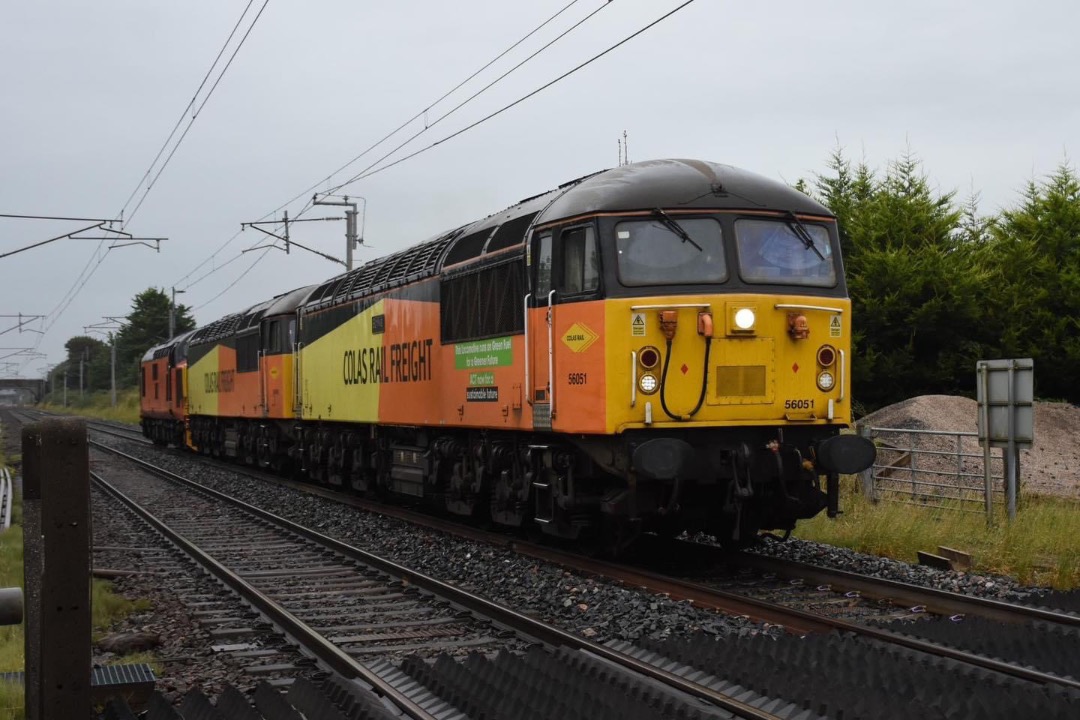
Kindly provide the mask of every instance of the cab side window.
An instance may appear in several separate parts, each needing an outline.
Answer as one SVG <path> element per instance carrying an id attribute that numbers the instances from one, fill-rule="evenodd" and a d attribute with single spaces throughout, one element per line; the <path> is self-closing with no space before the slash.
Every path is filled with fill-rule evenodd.
<path id="1" fill-rule="evenodd" d="M 599 287 L 600 270 L 599 258 L 593 226 L 584 226 L 563 231 L 561 235 L 562 257 L 562 271 L 560 277 L 559 291 L 562 296 L 574 295 L 596 291 Z"/>
<path id="2" fill-rule="evenodd" d="M 549 232 L 539 237 L 537 252 L 536 265 L 536 289 L 534 294 L 537 302 L 545 301 L 552 287 L 552 269 L 553 265 L 552 244 L 552 236 Z"/>
<path id="3" fill-rule="evenodd" d="M 268 323 L 268 345 L 267 350 L 269 354 L 275 354 L 284 352 L 284 344 L 282 339 L 281 324 L 281 320 L 273 320 Z"/>

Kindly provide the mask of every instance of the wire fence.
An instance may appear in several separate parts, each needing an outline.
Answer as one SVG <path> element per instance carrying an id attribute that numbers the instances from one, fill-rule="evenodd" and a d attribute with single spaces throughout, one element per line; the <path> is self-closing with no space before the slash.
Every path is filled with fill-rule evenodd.
<path id="1" fill-rule="evenodd" d="M 860 427 L 859 432 L 873 441 L 877 447 L 877 460 L 872 467 L 860 474 L 860 481 L 865 496 L 873 502 L 890 501 L 919 506 L 990 514 L 993 504 L 1005 502 L 1006 450 L 992 454 L 985 454 L 976 432 L 944 431 L 879 427 Z"/>

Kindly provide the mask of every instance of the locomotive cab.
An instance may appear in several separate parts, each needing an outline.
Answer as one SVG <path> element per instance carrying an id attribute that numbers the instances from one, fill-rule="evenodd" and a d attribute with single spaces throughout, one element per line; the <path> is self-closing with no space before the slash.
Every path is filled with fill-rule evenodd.
<path id="1" fill-rule="evenodd" d="M 840 433 L 850 422 L 851 320 L 835 219 L 809 198 L 779 184 L 759 182 L 745 193 L 695 192 L 675 203 L 633 210 L 585 213 L 535 230 L 528 249 L 530 394 L 535 429 L 557 431 L 583 456 L 579 460 L 548 458 L 536 487 L 537 519 L 549 533 L 574 536 L 574 524 L 591 512 L 626 538 L 642 531 L 704 531 L 738 545 L 753 539 L 759 529 L 792 530 L 796 520 L 837 510 L 839 474 L 858 472 L 873 463 L 873 445 L 858 436 Z"/>
<path id="2" fill-rule="evenodd" d="M 144 436 L 159 445 L 172 444 L 181 448 L 185 443 L 187 404 L 187 356 L 188 340 L 192 333 L 187 332 L 149 349 L 144 355 L 140 364 L 140 422 Z"/>

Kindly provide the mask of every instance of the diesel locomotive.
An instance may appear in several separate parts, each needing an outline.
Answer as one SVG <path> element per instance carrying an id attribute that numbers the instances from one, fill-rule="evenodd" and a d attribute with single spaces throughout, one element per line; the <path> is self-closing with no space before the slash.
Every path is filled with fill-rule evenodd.
<path id="1" fill-rule="evenodd" d="M 825 207 L 791 187 L 733 167 L 697 160 L 658 160 L 629 164 L 581 178 L 317 285 L 293 290 L 149 349 L 142 365 L 144 433 L 156 441 L 302 475 L 310 481 L 401 499 L 506 526 L 533 528 L 555 536 L 621 547 L 643 532 L 704 531 L 732 545 L 750 542 L 762 528 L 789 531 L 799 519 L 837 510 L 839 476 L 871 466 L 874 446 L 856 435 L 840 433 L 851 422 L 851 316 L 835 219 Z"/>

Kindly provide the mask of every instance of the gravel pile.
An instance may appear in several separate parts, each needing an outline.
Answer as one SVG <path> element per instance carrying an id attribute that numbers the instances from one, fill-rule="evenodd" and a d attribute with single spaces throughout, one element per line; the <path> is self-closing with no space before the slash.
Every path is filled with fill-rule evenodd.
<path id="1" fill-rule="evenodd" d="M 523 557 L 509 550 L 432 531 L 294 490 L 259 481 L 203 464 L 199 459 L 175 453 L 166 454 L 116 437 L 103 442 L 242 500 L 350 544 L 468 590 L 597 642 L 614 639 L 632 641 L 642 637 L 658 638 L 700 632 L 717 635 L 735 633 L 750 635 L 776 632 L 741 618 L 730 618 L 680 602 L 602 580 L 575 574 L 553 564 Z"/>
<path id="2" fill-rule="evenodd" d="M 1021 492 L 1080 499 L 1080 444 L 1075 443 L 1075 428 L 1080 426 L 1080 406 L 1062 402 L 1035 402 L 1034 407 L 1034 441 L 1031 449 L 1020 452 Z M 860 419 L 859 426 L 959 432 L 977 432 L 977 401 L 965 397 L 944 395 L 928 395 L 912 398 L 878 410 Z M 966 439 L 965 452 L 981 452 L 974 439 Z M 954 445 L 935 448 L 952 452 L 956 439 L 946 439 Z M 920 455 L 919 463 L 930 462 L 929 458 Z M 1000 472 L 1000 462 L 995 462 L 995 472 Z M 1000 450 L 994 450 L 995 457 L 1000 457 Z"/>

